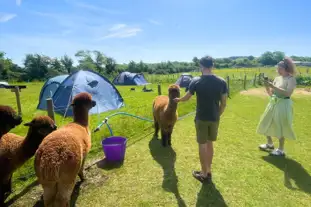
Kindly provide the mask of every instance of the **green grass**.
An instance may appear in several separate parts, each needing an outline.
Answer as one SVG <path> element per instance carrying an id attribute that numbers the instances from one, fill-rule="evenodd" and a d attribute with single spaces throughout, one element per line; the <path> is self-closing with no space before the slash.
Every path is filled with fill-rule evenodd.
<path id="1" fill-rule="evenodd" d="M 260 206 L 310 206 L 311 200 L 311 167 L 308 155 L 311 149 L 311 132 L 306 125 L 311 118 L 310 97 L 297 95 L 293 97 L 295 114 L 294 128 L 298 138 L 296 141 L 286 141 L 287 158 L 278 158 L 268 157 L 266 153 L 258 150 L 258 145 L 265 142 L 265 138 L 255 133 L 256 128 L 259 118 L 267 103 L 267 98 L 241 95 L 237 93 L 228 102 L 228 106 L 222 118 L 219 133 L 219 137 L 215 145 L 215 157 L 213 163 L 214 180 L 215 186 L 203 186 L 191 176 L 191 170 L 199 168 L 198 153 L 193 120 L 193 115 L 178 121 L 172 137 L 172 149 L 163 149 L 158 141 L 152 140 L 153 127 L 151 123 L 120 116 L 113 117 L 110 121 L 114 134 L 128 137 L 128 145 L 124 165 L 117 168 L 99 167 L 95 164 L 86 171 L 89 184 L 81 188 L 76 202 L 77 206 L 209 206 Z M 141 92 L 142 87 L 136 87 L 136 91 L 129 91 L 130 87 L 118 87 L 125 100 L 126 106 L 118 111 L 126 111 L 133 114 L 151 118 L 151 107 L 153 98 L 157 95 L 156 85 L 151 85 L 155 92 L 145 93 Z M 23 115 L 24 122 L 30 121 L 35 114 L 46 114 L 46 111 L 37 111 L 36 107 L 40 90 L 43 83 L 27 84 L 27 88 L 21 92 Z M 14 193 L 10 198 L 22 191 L 36 179 L 33 173 L 33 160 L 31 159 L 14 174 L 13 181 Z M 109 136 L 107 128 L 103 127 L 100 131 L 92 135 L 92 149 L 88 158 L 88 165 L 103 158 L 103 154 L 100 143 L 102 137 Z M 14 206 L 32 206 L 38 199 L 43 190 L 39 187 L 35 187 L 17 200 Z M 180 117 L 195 110 L 195 97 L 189 102 L 180 104 L 178 110 Z M 15 106 L 15 98 L 13 93 L 0 89 L 1 103 Z M 112 111 L 99 115 L 92 115 L 91 120 L 91 128 L 94 129 L 101 120 L 109 114 L 117 112 Z M 57 114 L 56 121 L 59 127 L 72 120 L 70 118 L 64 119 Z M 14 129 L 13 133 L 25 135 L 27 128 L 21 125 Z M 168 84 L 162 84 L 162 92 L 166 93 Z"/>

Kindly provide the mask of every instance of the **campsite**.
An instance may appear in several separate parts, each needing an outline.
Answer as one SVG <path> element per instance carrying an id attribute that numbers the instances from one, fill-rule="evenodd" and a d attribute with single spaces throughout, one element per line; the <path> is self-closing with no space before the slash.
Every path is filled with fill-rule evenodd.
<path id="1" fill-rule="evenodd" d="M 311 0 L 267 1 L 234 0 L 230 1 L 202 0 L 181 1 L 171 0 L 146 1 L 60 0 L 47 1 L 31 0 L 0 0 L 0 207 L 267 207 L 311 207 L 311 132 L 310 128 L 311 112 Z"/>
<path id="2" fill-rule="evenodd" d="M 254 132 L 260 116 L 268 99 L 266 95 L 256 95 L 254 89 L 264 94 L 264 89 L 253 79 L 261 72 L 273 77 L 275 68 L 256 68 L 252 69 L 229 69 L 215 70 L 216 74 L 226 79 L 230 76 L 230 99 L 220 127 L 220 137 L 216 147 L 217 154 L 215 160 L 214 168 L 215 170 L 214 187 L 203 187 L 191 177 L 191 168 L 198 168 L 197 155 L 193 122 L 195 107 L 195 96 L 190 102 L 179 104 L 178 111 L 181 120 L 177 122 L 176 128 L 172 136 L 173 148 L 163 149 L 158 141 L 152 140 L 153 128 L 152 123 L 129 116 L 117 115 L 110 118 L 109 122 L 113 135 L 128 138 L 124 163 L 120 166 L 110 166 L 105 164 L 105 158 L 101 142 L 105 138 L 111 135 L 106 125 L 102 126 L 98 132 L 92 132 L 92 148 L 85 168 L 87 179 L 84 183 L 77 182 L 71 203 L 77 206 L 152 206 L 156 205 L 165 206 L 204 206 L 208 204 L 215 206 L 263 206 L 261 205 L 290 206 L 294 205 L 307 206 L 310 202 L 310 196 L 311 170 L 308 157 L 304 155 L 309 149 L 311 144 L 308 138 L 311 134 L 305 125 L 311 113 L 309 105 L 311 97 L 307 91 L 303 94 L 298 92 L 293 97 L 295 108 L 295 119 L 294 126 L 299 139 L 290 143 L 287 148 L 289 155 L 286 159 L 269 157 L 267 153 L 257 150 L 257 146 L 262 138 Z M 96 82 L 107 92 L 105 97 L 99 99 L 103 106 L 104 113 L 98 113 L 96 106 L 91 113 L 91 129 L 93 130 L 107 117 L 119 112 L 123 112 L 152 120 L 151 106 L 153 100 L 158 94 L 157 86 L 161 85 L 162 94 L 166 95 L 168 86 L 177 82 L 182 74 L 162 75 L 144 75 L 148 87 L 154 90 L 150 92 L 142 92 L 144 85 L 115 85 L 110 81 L 92 72 L 87 75 L 82 71 L 85 80 L 76 85 L 72 83 L 69 75 L 52 77 L 44 82 L 17 83 L 28 87 L 20 92 L 24 120 L 29 120 L 35 115 L 47 113 L 43 100 L 58 92 L 61 94 L 85 89 L 92 92 Z M 41 206 L 42 188 L 37 184 L 33 169 L 33 158 L 13 174 L 13 193 L 8 199 L 9 206 Z M 60 102 L 63 107 L 58 114 L 55 106 L 55 115 L 56 123 L 59 127 L 71 121 L 73 117 L 64 115 L 66 104 L 70 103 L 67 96 L 65 102 Z M 0 93 L 2 104 L 16 105 L 15 96 L 10 90 L 1 89 Z M 26 127 L 20 126 L 11 131 L 15 133 L 25 134 Z M 307 77 L 307 68 L 298 68 L 302 75 Z M 193 77 L 201 76 L 199 72 L 191 72 Z M 70 86 L 61 93 L 60 89 L 65 86 Z M 79 77 L 78 73 L 73 73 L 71 77 Z M 239 110 L 242 103 L 244 110 Z M 279 196 L 285 196 L 280 201 Z M 186 92 L 181 90 L 182 96 Z M 54 105 L 58 103 L 56 97 Z M 246 75 L 246 84 L 243 83 Z M 134 91 L 129 90 L 134 87 Z"/>

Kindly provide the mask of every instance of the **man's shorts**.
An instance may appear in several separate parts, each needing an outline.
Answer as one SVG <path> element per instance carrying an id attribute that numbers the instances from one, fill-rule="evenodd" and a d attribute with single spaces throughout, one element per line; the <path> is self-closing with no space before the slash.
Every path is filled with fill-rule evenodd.
<path id="1" fill-rule="evenodd" d="M 216 122 L 208 121 L 195 120 L 196 133 L 197 137 L 197 142 L 200 144 L 204 144 L 208 141 L 216 141 L 218 133 L 219 121 Z"/>

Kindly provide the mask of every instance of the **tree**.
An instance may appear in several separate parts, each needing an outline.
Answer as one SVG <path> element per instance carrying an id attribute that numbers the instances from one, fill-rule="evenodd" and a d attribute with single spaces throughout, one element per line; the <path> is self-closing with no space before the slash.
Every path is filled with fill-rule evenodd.
<path id="1" fill-rule="evenodd" d="M 69 56 L 65 55 L 61 58 L 61 62 L 63 66 L 69 75 L 70 74 L 71 74 L 73 66 L 73 61 Z"/>
<path id="2" fill-rule="evenodd" d="M 277 63 L 284 59 L 285 55 L 285 53 L 280 51 L 276 51 L 272 53 L 274 54 L 273 55 L 275 62 L 276 63 Z"/>
<path id="3" fill-rule="evenodd" d="M 110 74 L 116 71 L 116 62 L 112 57 L 109 57 L 106 59 L 106 63 L 105 70 L 107 74 Z"/>
<path id="4" fill-rule="evenodd" d="M 192 60 L 195 66 L 199 66 L 199 59 L 197 57 L 193 57 L 193 59 Z"/>
<path id="5" fill-rule="evenodd" d="M 100 73 L 104 73 L 105 66 L 106 62 L 106 58 L 104 54 L 98 51 L 94 50 L 95 51 L 84 50 L 80 50 L 74 55 L 78 58 L 79 64 L 78 68 L 86 68 L 94 70 L 99 72 Z M 94 57 L 91 56 L 93 55 Z"/>
<path id="6" fill-rule="evenodd" d="M 276 63 L 275 59 L 274 58 L 274 54 L 271 52 L 268 51 L 264 53 L 260 56 L 260 60 L 259 58 L 261 64 L 266 65 L 275 65 Z"/>
<path id="7" fill-rule="evenodd" d="M 130 63 L 128 65 L 128 71 L 131 72 L 136 72 L 137 71 L 136 67 L 137 69 L 136 63 L 134 61 L 130 61 Z"/>
<path id="8" fill-rule="evenodd" d="M 61 65 L 61 61 L 56 58 L 54 59 L 52 59 L 50 65 L 50 69 L 56 72 L 60 72 L 60 73 L 64 72 L 65 69 L 64 68 L 62 64 Z"/>
<path id="9" fill-rule="evenodd" d="M 51 61 L 49 57 L 37 54 L 27 54 L 24 62 L 25 70 L 30 80 L 44 80 L 48 75 L 49 66 Z"/>
<path id="10" fill-rule="evenodd" d="M 104 54 L 98 51 L 94 50 L 93 52 L 95 56 L 94 59 L 94 63 L 98 72 L 100 73 L 104 73 L 104 71 L 106 63 L 106 59 L 107 59 Z"/>

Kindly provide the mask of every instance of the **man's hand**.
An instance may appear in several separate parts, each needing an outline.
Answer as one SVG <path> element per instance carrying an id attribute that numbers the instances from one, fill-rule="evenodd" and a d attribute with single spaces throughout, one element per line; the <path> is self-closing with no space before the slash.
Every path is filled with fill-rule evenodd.
<path id="1" fill-rule="evenodd" d="M 181 98 L 177 98 L 173 99 L 176 103 L 181 102 L 188 101 L 192 96 L 192 95 L 189 91 L 185 94 L 186 95 Z"/>

